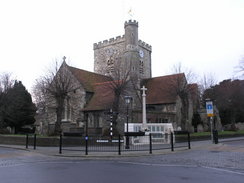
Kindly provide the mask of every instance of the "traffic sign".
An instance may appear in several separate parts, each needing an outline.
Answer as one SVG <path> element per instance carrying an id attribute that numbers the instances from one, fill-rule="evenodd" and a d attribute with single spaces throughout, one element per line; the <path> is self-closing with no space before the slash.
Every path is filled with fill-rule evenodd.
<path id="1" fill-rule="evenodd" d="M 213 109 L 213 105 L 212 101 L 207 101 L 206 104 L 207 116 L 209 117 L 213 117 L 214 113 L 213 115 L 214 112 Z"/>

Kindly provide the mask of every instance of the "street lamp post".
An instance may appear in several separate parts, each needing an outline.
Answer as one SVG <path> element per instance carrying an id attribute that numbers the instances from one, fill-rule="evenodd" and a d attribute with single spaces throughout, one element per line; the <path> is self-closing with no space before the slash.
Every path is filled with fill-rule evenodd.
<path id="1" fill-rule="evenodd" d="M 213 139 L 214 139 L 213 136 L 213 115 L 214 117 L 213 102 L 210 100 L 212 99 L 207 98 L 206 101 L 206 107 L 207 115 L 210 119 L 210 127 L 211 137 L 211 141 L 214 142 Z"/>
<path id="2" fill-rule="evenodd" d="M 129 149 L 130 148 L 129 145 L 129 135 L 128 137 L 129 125 L 128 123 L 129 119 L 129 104 L 131 103 L 132 97 L 130 96 L 125 96 L 124 99 L 125 97 L 126 108 L 127 106 L 126 120 L 127 120 L 126 123 L 127 124 L 126 127 L 126 133 L 127 131 L 126 138 L 126 144 L 125 149 Z"/>

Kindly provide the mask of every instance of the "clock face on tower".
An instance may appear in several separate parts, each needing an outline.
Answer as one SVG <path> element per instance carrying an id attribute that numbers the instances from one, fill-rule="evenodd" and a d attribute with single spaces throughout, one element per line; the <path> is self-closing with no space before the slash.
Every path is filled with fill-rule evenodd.
<path id="1" fill-rule="evenodd" d="M 144 56 L 144 52 L 141 50 L 139 50 L 139 54 L 142 59 Z"/>

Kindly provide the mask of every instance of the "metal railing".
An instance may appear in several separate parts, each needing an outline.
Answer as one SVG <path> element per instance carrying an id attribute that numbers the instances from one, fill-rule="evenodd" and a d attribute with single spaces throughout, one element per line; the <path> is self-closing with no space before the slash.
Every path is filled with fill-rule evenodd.
<path id="1" fill-rule="evenodd" d="M 80 137 L 82 136 L 74 137 L 64 137 L 60 134 L 59 150 L 60 155 L 65 151 L 79 151 L 85 153 L 86 156 L 91 152 L 117 152 L 119 156 L 123 152 L 142 151 L 149 152 L 151 155 L 153 151 L 167 149 L 171 149 L 173 152 L 175 148 L 179 148 L 186 147 L 191 148 L 190 141 L 190 136 L 189 132 L 175 132 L 168 135 L 168 139 L 170 136 L 170 140 L 166 143 L 161 142 L 152 138 L 152 134 L 141 136 L 140 137 L 134 136 L 129 136 L 129 145 L 126 144 L 126 136 L 114 136 L 113 138 L 109 137 L 92 137 L 86 136 Z M 137 144 L 132 142 L 137 138 L 140 138 Z"/>
<path id="2" fill-rule="evenodd" d="M 61 154 L 65 151 L 75 151 L 82 152 L 86 155 L 91 152 L 114 152 L 119 154 L 117 155 L 121 155 L 121 153 L 142 151 L 149 152 L 151 155 L 153 151 L 168 149 L 172 149 L 170 150 L 173 151 L 177 148 L 181 148 L 186 147 L 191 150 L 190 133 L 186 131 L 175 131 L 169 134 L 165 134 L 163 137 L 157 138 L 157 136 L 153 136 L 156 134 L 151 133 L 147 135 L 139 136 L 129 135 L 123 136 L 119 135 L 112 138 L 108 137 L 80 136 L 82 135 L 76 136 L 66 136 L 60 135 L 59 140 L 59 153 Z M 34 151 L 37 146 L 37 138 L 36 134 L 26 134 L 26 141 L 25 146 L 28 150 L 29 146 L 33 146 Z M 126 144 L 126 137 L 129 138 L 129 144 Z"/>
<path id="3" fill-rule="evenodd" d="M 171 147 L 171 151 L 174 151 L 175 147 L 176 148 L 188 147 L 188 149 L 191 149 L 191 145 L 190 134 L 188 131 L 174 131 L 174 133 L 171 133 L 170 136 L 171 140 L 170 141 Z"/>

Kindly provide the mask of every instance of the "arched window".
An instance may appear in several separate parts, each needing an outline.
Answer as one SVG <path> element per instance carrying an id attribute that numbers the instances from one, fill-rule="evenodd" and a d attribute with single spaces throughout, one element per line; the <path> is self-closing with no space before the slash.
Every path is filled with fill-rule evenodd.
<path id="1" fill-rule="evenodd" d="M 62 121 L 71 121 L 72 107 L 70 104 L 70 99 L 71 98 L 67 97 L 64 102 L 64 104 L 62 116 Z"/>

